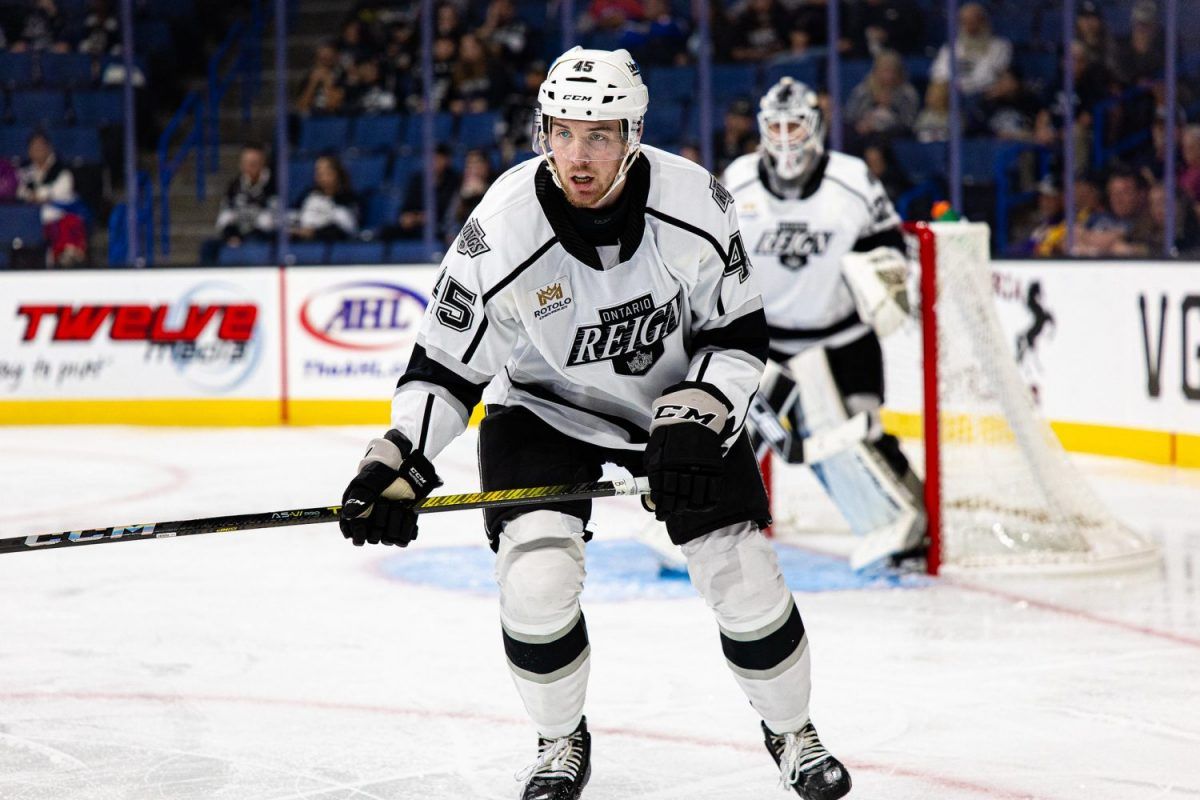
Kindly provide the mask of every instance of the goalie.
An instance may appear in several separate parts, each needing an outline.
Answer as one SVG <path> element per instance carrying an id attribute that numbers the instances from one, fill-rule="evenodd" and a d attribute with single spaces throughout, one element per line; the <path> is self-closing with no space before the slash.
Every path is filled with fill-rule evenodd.
<path id="1" fill-rule="evenodd" d="M 883 433 L 878 414 L 885 394 L 881 339 L 898 328 L 908 315 L 906 249 L 899 218 L 881 185 L 860 159 L 824 149 L 825 122 L 815 93 L 803 84 L 784 76 L 762 98 L 757 119 L 761 138 L 760 150 L 731 162 L 723 178 L 735 201 L 744 241 L 759 278 L 770 335 L 770 359 L 760 389 L 756 415 L 749 419 L 761 457 L 769 447 L 788 461 L 803 460 L 802 440 L 843 425 L 856 415 L 865 414 L 869 422 L 863 440 L 811 468 L 856 535 L 864 537 L 851 559 L 856 568 L 921 547 L 925 534 L 923 489 L 894 437 Z M 779 418 L 788 423 L 790 442 L 779 441 Z"/>

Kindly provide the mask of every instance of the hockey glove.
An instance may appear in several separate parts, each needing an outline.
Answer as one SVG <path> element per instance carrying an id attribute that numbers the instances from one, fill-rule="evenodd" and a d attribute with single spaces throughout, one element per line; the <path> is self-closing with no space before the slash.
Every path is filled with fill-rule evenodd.
<path id="1" fill-rule="evenodd" d="M 417 517 L 412 505 L 442 484 L 431 463 L 418 451 L 413 451 L 410 442 L 396 430 L 389 430 L 382 439 L 372 440 L 366 455 L 359 465 L 359 471 L 344 493 L 339 525 L 344 536 L 359 547 L 366 543 L 405 546 L 417 538 Z"/>
<path id="2" fill-rule="evenodd" d="M 650 502 L 658 520 L 665 520 L 669 515 L 681 512 L 712 510 L 720 500 L 723 469 L 721 438 L 718 432 L 723 429 L 728 412 L 724 404 L 700 384 L 679 384 L 670 388 L 656 401 L 649 442 L 644 453 L 644 462 L 650 486 Z"/>

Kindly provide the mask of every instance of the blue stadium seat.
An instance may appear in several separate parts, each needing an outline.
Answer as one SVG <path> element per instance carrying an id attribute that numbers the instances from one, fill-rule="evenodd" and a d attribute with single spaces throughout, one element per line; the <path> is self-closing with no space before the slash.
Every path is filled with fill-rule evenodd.
<path id="1" fill-rule="evenodd" d="M 911 180 L 917 183 L 927 180 L 945 176 L 947 160 L 947 144 L 943 142 L 924 143 L 913 140 L 895 140 L 892 146 L 895 159 Z"/>
<path id="2" fill-rule="evenodd" d="M 414 114 L 408 118 L 403 145 L 413 151 L 418 151 L 422 150 L 423 134 L 423 114 Z M 451 139 L 453 134 L 454 118 L 451 114 L 444 112 L 434 115 L 434 143 L 448 143 Z"/>
<path id="3" fill-rule="evenodd" d="M 161 20 L 147 19 L 134 23 L 134 34 L 135 52 L 152 56 L 169 53 L 173 46 L 173 39 L 169 23 Z"/>
<path id="4" fill-rule="evenodd" d="M 289 251 L 284 260 L 284 264 L 307 265 L 315 265 L 328 263 L 328 246 L 325 242 L 291 241 L 289 245 Z"/>
<path id="5" fill-rule="evenodd" d="M 268 242 L 253 242 L 245 242 L 237 247 L 225 245 L 221 247 L 218 258 L 219 266 L 237 266 L 244 265 L 251 266 L 268 265 L 273 264 L 273 246 Z"/>
<path id="6" fill-rule="evenodd" d="M 391 185 L 402 190 L 406 188 L 413 175 L 422 172 L 423 166 L 419 158 L 412 156 L 397 156 L 393 162 L 390 178 Z"/>
<path id="7" fill-rule="evenodd" d="M 121 125 L 124 120 L 124 107 L 122 93 L 118 90 L 75 90 L 71 96 L 71 106 L 77 125 Z"/>
<path id="8" fill-rule="evenodd" d="M 333 116 L 315 116 L 302 118 L 298 149 L 302 152 L 314 154 L 330 151 L 339 152 L 345 148 L 349 138 L 350 118 Z"/>
<path id="9" fill-rule="evenodd" d="M 371 155 L 352 158 L 346 158 L 343 162 L 349 176 L 353 189 L 361 194 L 380 186 L 385 180 L 388 156 L 382 155 Z"/>
<path id="10" fill-rule="evenodd" d="M 712 67 L 712 87 L 714 98 L 723 104 L 727 101 L 741 96 L 756 98 L 761 93 L 759 89 L 759 73 L 758 66 L 754 64 L 717 64 Z"/>
<path id="11" fill-rule="evenodd" d="M 398 220 L 404 199 L 404 190 L 392 188 L 382 189 L 372 194 L 367 202 L 363 220 L 363 228 L 370 230 L 377 230 L 386 225 L 393 224 Z"/>
<path id="12" fill-rule="evenodd" d="M 290 161 L 288 167 L 288 194 L 287 203 L 289 207 L 296 207 L 305 192 L 314 185 L 314 159 L 301 159 Z"/>
<path id="13" fill-rule="evenodd" d="M 14 92 L 10 97 L 10 110 L 16 122 L 29 125 L 45 127 L 64 123 L 67 118 L 65 92 L 53 90 L 36 90 L 32 91 Z"/>
<path id="14" fill-rule="evenodd" d="M 908 56 L 903 59 L 905 67 L 909 80 L 919 87 L 928 83 L 930 73 L 932 64 L 932 59 L 924 56 Z"/>
<path id="15" fill-rule="evenodd" d="M 995 158 L 997 149 L 1000 144 L 998 140 L 989 137 L 964 139 L 962 144 L 961 159 L 962 177 L 964 184 L 989 186 L 995 183 Z"/>
<path id="16" fill-rule="evenodd" d="M 648 108 L 645 116 L 643 140 L 647 143 L 656 146 L 663 146 L 677 143 L 683 139 L 684 110 L 682 106 L 673 102 L 656 99 Z"/>
<path id="17" fill-rule="evenodd" d="M 460 121 L 458 140 L 459 145 L 468 149 L 481 148 L 488 148 L 496 146 L 498 139 L 496 128 L 500 121 L 500 114 L 496 112 L 483 112 L 464 115 Z"/>
<path id="18" fill-rule="evenodd" d="M 385 244 L 381 242 L 337 242 L 332 244 L 329 255 L 329 263 L 343 265 L 353 264 L 366 265 L 379 264 L 385 262 Z"/>
<path id="19" fill-rule="evenodd" d="M 839 79 L 840 78 L 841 99 L 843 103 L 847 101 L 852 91 L 865 79 L 872 69 L 873 62 L 869 60 L 845 60 L 840 63 Z"/>
<path id="20" fill-rule="evenodd" d="M 25 158 L 27 151 L 27 142 L 31 131 L 28 127 L 15 126 L 0 127 L 0 158 Z"/>
<path id="21" fill-rule="evenodd" d="M 4 86 L 11 88 L 24 87 L 32 85 L 34 81 L 34 62 L 32 53 L 20 53 L 0 52 L 0 82 Z"/>
<path id="22" fill-rule="evenodd" d="M 9 248 L 5 246 L 0 246 L 0 269 L 8 269 L 11 265 L 11 254 Z"/>
<path id="23" fill-rule="evenodd" d="M 763 85 L 764 90 L 771 87 L 783 77 L 788 76 L 816 90 L 824 86 L 822 64 L 815 58 L 804 58 L 790 61 L 786 61 L 773 64 L 765 69 Z"/>
<path id="24" fill-rule="evenodd" d="M 56 151 L 63 160 L 74 165 L 103 163 L 103 158 L 98 129 L 90 127 L 75 127 L 51 129 L 47 131 Z"/>
<path id="25" fill-rule="evenodd" d="M 403 240 L 392 242 L 388 250 L 388 261 L 396 263 L 427 263 L 431 260 L 422 241 L 418 240 Z"/>
<path id="26" fill-rule="evenodd" d="M 0 248 L 6 249 L 19 241 L 23 247 L 38 247 L 44 243 L 40 208 L 35 205 L 6 205 L 0 215 Z"/>
<path id="27" fill-rule="evenodd" d="M 655 67 L 647 71 L 644 77 L 654 103 L 665 101 L 683 105 L 689 103 L 696 91 L 696 69 L 691 66 L 672 66 L 670 67 Z"/>
<path id="28" fill-rule="evenodd" d="M 93 81 L 94 60 L 91 55 L 72 53 L 47 53 L 41 55 L 40 63 L 42 83 L 49 87 L 69 88 L 90 85 Z"/>
<path id="29" fill-rule="evenodd" d="M 402 115 L 375 115 L 359 117 L 355 122 L 352 140 L 352 147 L 365 152 L 391 151 L 401 144 L 404 121 Z"/>

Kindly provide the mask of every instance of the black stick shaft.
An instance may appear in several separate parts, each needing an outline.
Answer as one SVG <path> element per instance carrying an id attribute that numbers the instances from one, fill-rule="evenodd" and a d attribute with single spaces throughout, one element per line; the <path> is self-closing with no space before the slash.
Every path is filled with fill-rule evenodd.
<path id="1" fill-rule="evenodd" d="M 146 523 L 0 539 L 0 553 L 21 552 L 160 538 L 173 538 L 185 536 L 332 522 L 337 521 L 340 506 L 310 508 L 164 522 Z M 532 502 L 564 502 L 583 499 L 642 494 L 649 490 L 643 479 L 557 485 L 429 497 L 416 504 L 415 510 L 418 514 L 512 506 Z"/>

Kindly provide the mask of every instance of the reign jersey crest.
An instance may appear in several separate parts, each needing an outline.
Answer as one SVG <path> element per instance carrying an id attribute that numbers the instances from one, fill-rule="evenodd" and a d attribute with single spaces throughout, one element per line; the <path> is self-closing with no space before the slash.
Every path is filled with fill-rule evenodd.
<path id="1" fill-rule="evenodd" d="M 568 367 L 604 361 L 610 361 L 615 372 L 620 375 L 635 376 L 644 374 L 653 367 L 664 352 L 663 340 L 679 327 L 683 294 L 679 293 L 661 306 L 656 306 L 651 295 L 647 294 L 616 306 L 599 309 L 600 324 L 577 327 L 566 363 Z"/>
<path id="2" fill-rule="evenodd" d="M 833 236 L 833 231 L 812 230 L 806 222 L 779 221 L 774 229 L 763 232 L 755 248 L 755 254 L 775 256 L 781 265 L 790 270 L 799 270 L 808 265 L 810 257 L 824 255 Z"/>

